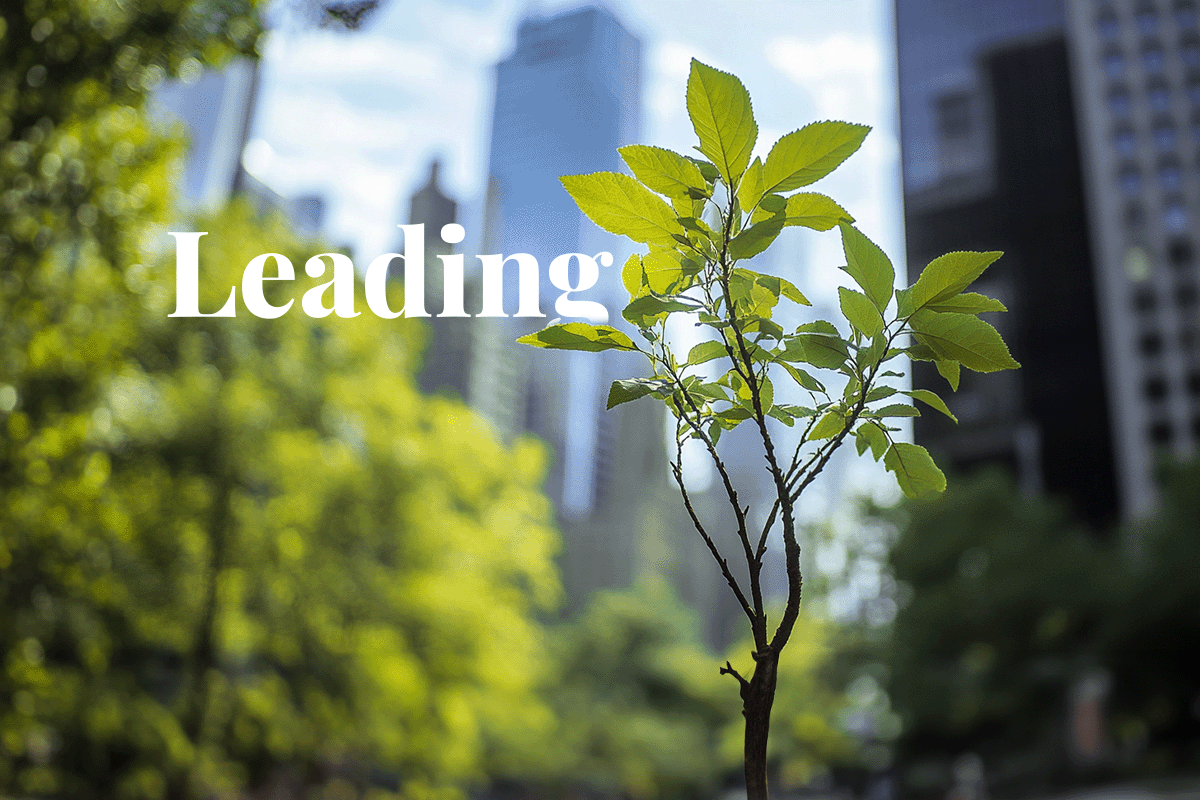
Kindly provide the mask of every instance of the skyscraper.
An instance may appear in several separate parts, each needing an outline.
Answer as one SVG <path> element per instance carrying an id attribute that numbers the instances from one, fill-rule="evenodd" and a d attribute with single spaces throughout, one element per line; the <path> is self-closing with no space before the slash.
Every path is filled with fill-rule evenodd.
<path id="1" fill-rule="evenodd" d="M 957 428 L 926 416 L 916 420 L 915 435 L 956 468 L 968 470 L 988 462 L 1008 465 L 1028 491 L 1045 490 L 1070 499 L 1078 511 L 1099 525 L 1118 513 L 1117 485 L 1134 465 L 1114 452 L 1109 386 L 1114 376 L 1105 362 L 1102 331 L 1108 323 L 1099 306 L 1096 278 L 1099 271 L 1089 237 L 1089 194 L 1085 191 L 1062 0 L 1024 0 L 1002 4 L 960 1 L 933 5 L 919 0 L 897 0 L 897 26 L 906 222 L 910 281 L 933 257 L 952 250 L 1005 250 L 1005 256 L 990 269 L 980 289 L 1005 301 L 1010 311 L 992 320 L 1004 333 L 1023 369 L 977 381 L 965 373 L 960 390 L 947 401 L 962 423 Z M 941 379 L 924 363 L 914 369 L 914 384 L 936 388 Z"/>
<path id="2" fill-rule="evenodd" d="M 1200 214 L 1200 28 L 1196 0 L 1068 0 L 1066 30 L 1071 53 L 1099 299 L 1114 446 L 1118 457 L 1121 498 L 1130 515 L 1139 516 L 1153 508 L 1153 466 L 1160 452 L 1181 458 L 1193 453 L 1200 438 L 1200 278 L 1196 252 Z"/>
<path id="3" fill-rule="evenodd" d="M 541 318 L 473 318 L 469 398 L 506 436 L 528 430 L 550 443 L 556 455 L 546 487 L 557 507 L 565 544 L 561 561 L 569 604 L 575 608 L 598 588 L 627 586 L 644 570 L 666 575 L 704 620 L 711 643 L 727 642 L 730 612 L 715 565 L 683 515 L 668 475 L 662 405 L 644 401 L 604 411 L 610 381 L 635 374 L 645 366 L 629 353 L 583 353 L 537 350 L 513 343 L 520 334 L 542 327 L 557 315 L 553 307 L 559 292 L 542 283 Z M 589 7 L 550 17 L 530 16 L 519 24 L 513 53 L 497 65 L 482 253 L 535 255 L 544 275 L 550 260 L 564 253 L 613 254 L 612 266 L 602 267 L 598 284 L 580 297 L 604 303 L 616 325 L 625 325 L 618 312 L 627 301 L 618 275 L 632 245 L 596 227 L 578 209 L 559 181 L 560 175 L 623 170 L 617 148 L 636 140 L 640 117 L 641 43 L 606 9 Z M 505 312 L 516 314 L 516 265 L 509 263 L 505 277 Z"/>

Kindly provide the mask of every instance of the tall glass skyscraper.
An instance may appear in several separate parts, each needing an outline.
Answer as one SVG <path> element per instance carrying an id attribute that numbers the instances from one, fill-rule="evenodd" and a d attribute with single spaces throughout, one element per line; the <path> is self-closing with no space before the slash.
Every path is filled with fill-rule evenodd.
<path id="1" fill-rule="evenodd" d="M 614 264 L 601 270 L 600 282 L 581 297 L 604 303 L 614 315 L 623 304 L 618 270 L 629 250 L 624 241 L 602 231 L 585 218 L 560 183 L 560 175 L 620 170 L 617 148 L 635 140 L 639 124 L 641 43 L 607 10 L 591 7 L 553 17 L 528 17 L 519 24 L 514 52 L 497 66 L 482 253 L 528 253 L 536 257 L 543 273 L 558 254 L 611 252 Z M 558 454 L 549 489 L 565 518 L 584 519 L 594 511 L 606 486 L 601 454 L 611 446 L 610 420 L 600 417 L 612 359 L 597 355 L 539 352 L 536 359 L 508 344 L 520 333 L 541 327 L 554 316 L 554 300 L 559 292 L 542 281 L 542 310 L 546 318 L 501 320 L 499 325 L 476 326 L 481 335 L 473 375 L 472 398 L 507 434 L 530 429 L 555 445 Z M 505 312 L 516 313 L 516 264 L 505 267 Z"/>
<path id="2" fill-rule="evenodd" d="M 610 11 L 589 7 L 550 17 L 529 16 L 518 25 L 513 53 L 497 65 L 482 254 L 534 254 L 541 268 L 541 318 L 517 317 L 516 263 L 506 265 L 506 318 L 471 319 L 472 348 L 469 395 L 472 404 L 491 418 L 504 436 L 530 431 L 548 442 L 556 452 L 546 488 L 557 507 L 565 544 L 561 562 L 569 609 L 578 609 L 596 589 L 628 586 L 644 573 L 667 577 L 703 620 L 706 637 L 715 647 L 726 646 L 737 613 L 709 554 L 684 515 L 668 471 L 662 405 L 645 400 L 604 411 L 610 381 L 638 374 L 646 365 L 631 353 L 576 353 L 542 350 L 512 344 L 519 335 L 540 328 L 557 316 L 553 305 L 560 292 L 545 281 L 547 266 L 558 255 L 576 252 L 592 256 L 607 251 L 613 255 L 612 265 L 600 268 L 599 283 L 578 298 L 604 303 L 614 325 L 625 326 L 619 314 L 627 301 L 619 271 L 634 245 L 598 228 L 580 212 L 559 181 L 561 175 L 623 170 L 617 147 L 637 141 L 641 99 L 641 44 Z"/>

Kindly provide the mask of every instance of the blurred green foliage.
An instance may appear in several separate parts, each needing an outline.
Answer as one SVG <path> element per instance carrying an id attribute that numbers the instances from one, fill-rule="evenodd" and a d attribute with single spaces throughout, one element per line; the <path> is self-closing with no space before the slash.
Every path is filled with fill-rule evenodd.
<path id="1" fill-rule="evenodd" d="M 171 201 L 184 143 L 152 124 L 143 107 L 147 91 L 166 75 L 252 51 L 258 31 L 251 6 L 235 3 L 31 3 L 5 10 L 0 29 L 0 256 L 0 608 L 0 794 L 155 798 L 237 793 L 250 786 L 321 787 L 335 795 L 370 787 L 436 797 L 483 775 L 485 759 L 551 727 L 551 713 L 534 691 L 548 668 L 543 631 L 534 616 L 558 602 L 552 509 L 540 489 L 547 453 L 526 440 L 506 447 L 460 402 L 419 396 L 412 379 L 423 332 L 372 317 L 318 323 L 299 313 L 280 319 L 171 319 L 175 274 L 165 225 L 178 218 Z M 200 267 L 206 292 L 227 293 L 248 260 L 262 252 L 281 252 L 299 264 L 309 256 L 280 220 L 263 220 L 237 203 L 213 218 L 179 223 L 181 229 L 206 230 Z"/>
<path id="2" fill-rule="evenodd" d="M 253 55 L 260 30 L 252 3 L 238 2 L 31 0 L 0 15 L 0 795 L 133 798 L 233 797 L 267 793 L 312 797 L 457 797 L 468 787 L 505 778 L 543 789 L 577 787 L 630 798 L 708 796 L 741 764 L 739 708 L 686 612 L 661 585 L 599 596 L 580 620 L 548 628 L 542 623 L 560 602 L 552 508 L 540 489 L 549 453 L 535 441 L 498 442 L 489 426 L 457 401 L 420 395 L 414 381 L 425 329 L 372 316 L 315 320 L 295 310 L 281 318 L 174 318 L 174 243 L 167 230 L 201 230 L 201 310 L 218 309 L 250 259 L 266 251 L 286 255 L 298 269 L 321 245 L 298 241 L 282 218 L 260 216 L 240 200 L 208 217 L 188 219 L 174 205 L 186 141 L 145 112 L 147 94 L 169 75 L 195 76 L 235 55 Z M 844 711 L 842 695 L 821 682 L 832 629 L 802 618 L 777 706 L 773 759 L 789 782 L 802 782 L 832 760 L 854 757 L 850 739 L 835 722 Z M 308 287 L 268 282 L 267 297 L 278 304 Z"/>
<path id="3" fill-rule="evenodd" d="M 578 619 L 553 628 L 553 670 L 545 694 L 555 713 L 558 726 L 539 764 L 524 766 L 523 775 L 552 795 L 574 785 L 610 797 L 675 799 L 713 797 L 723 785 L 740 784 L 744 726 L 739 699 L 730 691 L 731 680 L 718 674 L 716 657 L 699 644 L 696 618 L 665 582 L 648 578 L 629 590 L 599 592 Z M 843 691 L 845 671 L 830 674 L 837 628 L 803 614 L 797 626 L 797 637 L 779 665 L 788 687 L 781 688 L 773 713 L 773 738 L 770 753 L 771 772 L 787 790 L 803 786 L 835 766 L 855 766 L 860 763 L 858 743 L 841 725 L 854 703 Z M 732 646 L 727 656 L 740 667 L 749 665 L 752 642 L 748 639 Z"/>
<path id="4" fill-rule="evenodd" d="M 957 482 L 937 501 L 904 503 L 893 516 L 901 530 L 890 561 L 907 600 L 896 618 L 889 658 L 891 699 L 905 726 L 896 748 L 904 785 L 915 796 L 942 796 L 950 786 L 953 760 L 968 752 L 981 755 L 993 792 L 1008 794 L 1139 776 L 1195 773 L 1200 767 L 1200 679 L 1195 670 L 1194 643 L 1200 632 L 1200 583 L 1195 577 L 1200 554 L 1200 462 L 1164 467 L 1162 508 L 1152 519 L 1103 534 L 1088 530 L 1064 505 L 1050 499 L 1019 495 L 1008 478 L 996 472 Z M 1072 752 L 1071 696 L 1089 676 L 1105 675 L 1111 689 L 1105 704 L 1105 747 L 1096 758 L 1080 760 Z"/>

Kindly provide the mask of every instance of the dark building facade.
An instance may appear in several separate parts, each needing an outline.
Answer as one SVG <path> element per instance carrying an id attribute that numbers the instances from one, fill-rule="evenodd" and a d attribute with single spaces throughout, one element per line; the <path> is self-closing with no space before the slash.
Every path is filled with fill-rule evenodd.
<path id="1" fill-rule="evenodd" d="M 928 415 L 915 419 L 915 436 L 953 471 L 966 472 L 995 463 L 1009 468 L 1026 491 L 1043 491 L 1068 498 L 1078 513 L 1100 526 L 1118 514 L 1116 476 L 1079 139 L 1073 103 L 1071 73 L 1060 2 L 941 3 L 898 1 L 897 25 L 908 266 L 910 282 L 933 257 L 956 250 L 1002 250 L 1005 254 L 982 279 L 980 290 L 1002 299 L 1010 312 L 987 316 L 1005 335 L 1022 370 L 979 377 L 964 370 L 960 391 L 946 398 L 960 425 Z M 935 389 L 946 387 L 930 364 L 915 365 L 914 386 Z"/>

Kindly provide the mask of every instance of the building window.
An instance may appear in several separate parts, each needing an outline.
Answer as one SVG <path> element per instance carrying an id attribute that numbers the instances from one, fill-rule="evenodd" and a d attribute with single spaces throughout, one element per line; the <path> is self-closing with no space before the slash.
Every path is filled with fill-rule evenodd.
<path id="1" fill-rule="evenodd" d="M 1134 293 L 1133 303 L 1136 310 L 1142 313 L 1148 313 L 1153 311 L 1157 305 L 1157 299 L 1153 288 L 1149 286 L 1142 286 Z"/>
<path id="2" fill-rule="evenodd" d="M 1133 245 L 1125 252 L 1124 267 L 1128 276 L 1132 281 L 1139 282 L 1146 280 L 1150 276 L 1151 264 L 1150 256 L 1145 247 L 1138 245 Z"/>
<path id="3" fill-rule="evenodd" d="M 1162 44 L 1156 40 L 1148 40 L 1143 43 L 1142 52 L 1142 58 L 1143 64 L 1147 72 L 1156 74 L 1161 72 L 1164 68 L 1165 64 L 1165 56 Z"/>
<path id="4" fill-rule="evenodd" d="M 1125 225 L 1131 229 L 1140 229 L 1145 223 L 1145 213 L 1141 204 L 1135 201 L 1131 201 L 1126 205 L 1125 212 Z"/>
<path id="5" fill-rule="evenodd" d="M 1110 45 L 1105 51 L 1102 59 L 1105 72 L 1110 79 L 1118 79 L 1123 77 L 1125 65 L 1124 57 L 1119 47 L 1115 45 Z"/>
<path id="6" fill-rule="evenodd" d="M 961 139 L 970 136 L 973 130 L 972 95 L 965 92 L 961 92 L 940 97 L 937 102 L 939 126 L 941 135 L 948 139 Z"/>
<path id="7" fill-rule="evenodd" d="M 1164 151 L 1171 150 L 1175 148 L 1178 142 L 1177 130 L 1174 121 L 1168 117 L 1160 117 L 1155 120 L 1152 132 L 1153 138 L 1158 149 Z"/>
<path id="8" fill-rule="evenodd" d="M 1123 117 L 1129 114 L 1131 107 L 1131 98 L 1129 90 L 1125 86 L 1118 85 L 1110 89 L 1108 96 L 1108 103 L 1110 111 L 1114 116 Z"/>
<path id="9" fill-rule="evenodd" d="M 1176 302 L 1179 306 L 1187 308 L 1195 305 L 1197 301 L 1197 287 L 1193 284 L 1187 283 L 1178 286 L 1175 291 Z"/>
<path id="10" fill-rule="evenodd" d="M 1174 13 L 1178 26 L 1183 29 L 1194 28 L 1200 21 L 1198 17 L 1197 8 L 1195 0 L 1176 0 L 1174 7 Z"/>
<path id="11" fill-rule="evenodd" d="M 1097 28 L 1102 38 L 1107 41 L 1114 41 L 1119 38 L 1120 32 L 1120 25 L 1118 17 L 1111 8 L 1105 8 L 1099 14 L 1097 18 Z"/>
<path id="12" fill-rule="evenodd" d="M 1154 76 L 1147 83 L 1147 98 L 1152 109 L 1157 112 L 1163 112 L 1169 110 L 1171 105 L 1171 95 L 1170 88 L 1166 80 L 1160 76 Z"/>
<path id="13" fill-rule="evenodd" d="M 1157 29 L 1159 22 L 1157 10 L 1153 2 L 1148 0 L 1144 0 L 1138 4 L 1135 15 L 1136 21 L 1139 28 L 1143 33 L 1148 34 L 1154 33 Z"/>
<path id="14" fill-rule="evenodd" d="M 1193 397 L 1200 397 L 1200 372 L 1194 371 L 1187 376 L 1187 392 Z"/>
<path id="15" fill-rule="evenodd" d="M 1164 190 L 1170 192 L 1178 192 L 1182 186 L 1183 172 L 1178 157 L 1170 154 L 1160 159 L 1158 166 L 1158 184 Z"/>
<path id="16" fill-rule="evenodd" d="M 1114 144 L 1119 154 L 1123 156 L 1132 156 L 1136 151 L 1137 144 L 1135 132 L 1131 126 L 1124 122 L 1114 130 L 1113 136 Z"/>
<path id="17" fill-rule="evenodd" d="M 1163 211 L 1163 223 L 1170 232 L 1181 233 L 1187 230 L 1189 225 L 1189 215 L 1182 199 L 1178 195 L 1167 199 Z"/>
<path id="18" fill-rule="evenodd" d="M 1200 35 L 1193 31 L 1189 31 L 1181 36 L 1180 41 L 1180 54 L 1185 64 L 1191 68 L 1200 68 Z"/>
<path id="19" fill-rule="evenodd" d="M 1168 445 L 1171 441 L 1173 433 L 1172 426 L 1169 421 L 1158 421 L 1151 425 L 1149 431 L 1150 438 L 1153 444 L 1160 446 Z"/>
<path id="20" fill-rule="evenodd" d="M 1191 266 L 1194 260 L 1194 249 L 1192 243 L 1187 239 L 1180 238 L 1170 242 L 1168 246 L 1168 258 L 1173 266 L 1183 268 Z"/>
<path id="21" fill-rule="evenodd" d="M 1135 197 L 1140 194 L 1142 186 L 1142 177 L 1140 168 L 1135 164 L 1125 164 L 1121 168 L 1118 174 L 1118 180 L 1125 195 L 1129 197 Z"/>
<path id="22" fill-rule="evenodd" d="M 1198 342 L 1200 342 L 1200 332 L 1195 328 L 1188 327 L 1181 331 L 1179 338 L 1179 342 L 1181 350 L 1186 353 L 1192 353 L 1197 347 Z"/>
<path id="23" fill-rule="evenodd" d="M 1200 441 L 1200 416 L 1193 418 L 1191 428 L 1192 426 L 1192 435 L 1194 439 Z"/>
<path id="24" fill-rule="evenodd" d="M 1200 72 L 1194 72 L 1189 75 L 1187 85 L 1187 93 L 1189 101 L 1193 106 L 1200 107 Z"/>
<path id="25" fill-rule="evenodd" d="M 1153 402 L 1159 402 L 1165 399 L 1167 395 L 1167 382 L 1162 376 L 1155 376 L 1146 380 L 1143 387 L 1143 391 L 1146 398 Z"/>
<path id="26" fill-rule="evenodd" d="M 1161 354 L 1163 347 L 1162 337 L 1158 333 L 1152 332 L 1141 335 L 1139 342 L 1139 349 L 1144 356 L 1153 357 Z"/>

